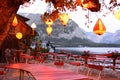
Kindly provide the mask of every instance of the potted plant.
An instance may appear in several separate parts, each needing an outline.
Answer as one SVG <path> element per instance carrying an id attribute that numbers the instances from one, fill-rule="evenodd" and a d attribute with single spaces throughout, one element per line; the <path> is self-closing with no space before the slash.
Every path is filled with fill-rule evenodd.
<path id="1" fill-rule="evenodd" d="M 89 63 L 88 62 L 88 58 L 90 55 L 90 51 L 83 51 L 82 56 L 81 54 L 82 58 L 86 59 L 85 60 L 85 64 Z"/>
<path id="2" fill-rule="evenodd" d="M 120 55 L 118 51 L 112 51 L 111 53 L 111 57 L 109 57 L 113 59 L 113 66 L 116 66 L 116 60 Z"/>

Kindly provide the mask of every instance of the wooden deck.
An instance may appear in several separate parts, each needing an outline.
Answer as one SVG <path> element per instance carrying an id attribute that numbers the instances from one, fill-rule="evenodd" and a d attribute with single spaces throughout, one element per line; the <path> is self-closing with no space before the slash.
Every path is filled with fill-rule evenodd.
<path id="1" fill-rule="evenodd" d="M 119 78 L 120 74 L 120 71 L 115 72 L 117 71 L 115 71 L 106 69 L 107 70 L 103 70 L 106 71 L 103 73 L 106 73 L 101 75 L 101 80 L 120 80 L 120 76 Z M 85 67 L 80 67 L 80 68 L 79 72 L 76 72 L 77 67 L 72 66 L 71 68 L 71 65 L 66 64 L 63 66 L 56 66 L 52 63 L 43 63 L 42 65 L 54 67 L 61 68 L 63 69 L 70 70 L 79 74 L 87 75 L 85 74 L 87 74 L 85 70 L 84 71 Z M 6 75 L 6 80 L 19 80 L 19 76 L 20 76 L 19 70 L 11 69 L 10 68 Z M 97 79 L 96 73 L 93 73 L 90 77 L 95 79 L 93 80 L 97 80 L 96 77 Z M 24 73 L 25 75 L 24 79 L 27 80 L 29 80 L 29 77 L 27 73 Z M 1 78 L 3 77 L 0 75 L 0 80 L 3 80 Z M 31 78 L 33 80 L 35 79 L 33 77 L 33 79 Z M 94 69 L 93 72 L 95 72 Z"/>

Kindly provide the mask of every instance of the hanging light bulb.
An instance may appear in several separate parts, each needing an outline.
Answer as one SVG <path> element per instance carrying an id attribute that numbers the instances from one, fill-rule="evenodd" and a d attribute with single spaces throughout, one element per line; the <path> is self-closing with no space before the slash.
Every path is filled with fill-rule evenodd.
<path id="1" fill-rule="evenodd" d="M 36 24 L 34 23 L 32 23 L 31 28 L 35 29 L 36 28 Z"/>
<path id="2" fill-rule="evenodd" d="M 120 20 L 120 10 L 117 10 L 115 13 L 115 18 L 119 20 Z"/>
<path id="3" fill-rule="evenodd" d="M 69 15 L 65 13 L 59 15 L 59 19 L 62 25 L 64 25 L 64 28 L 66 26 L 69 20 Z"/>
<path id="4" fill-rule="evenodd" d="M 23 33 L 19 32 L 17 33 L 16 34 L 16 38 L 18 39 L 22 39 L 22 34 Z"/>
<path id="5" fill-rule="evenodd" d="M 52 32 L 52 30 L 53 30 L 51 26 L 48 26 L 46 29 L 48 36 L 50 36 Z"/>
<path id="6" fill-rule="evenodd" d="M 17 26 L 18 22 L 17 17 L 15 16 L 12 23 L 13 26 Z"/>
<path id="7" fill-rule="evenodd" d="M 98 35 L 101 35 L 105 33 L 106 31 L 106 29 L 101 19 L 99 18 L 96 23 L 93 29 L 93 32 Z"/>

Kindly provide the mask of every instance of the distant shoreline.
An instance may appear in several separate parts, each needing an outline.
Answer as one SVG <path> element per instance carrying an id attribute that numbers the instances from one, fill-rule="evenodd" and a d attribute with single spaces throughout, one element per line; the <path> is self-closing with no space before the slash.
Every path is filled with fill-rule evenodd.
<path id="1" fill-rule="evenodd" d="M 107 54 L 109 50 L 110 51 L 112 52 L 113 51 L 118 51 L 120 54 L 120 48 L 116 47 L 56 47 L 56 52 L 59 53 L 61 49 L 62 50 L 63 50 L 72 54 L 77 54 L 81 55 L 83 52 L 84 51 L 90 51 L 90 53 L 95 54 Z"/>

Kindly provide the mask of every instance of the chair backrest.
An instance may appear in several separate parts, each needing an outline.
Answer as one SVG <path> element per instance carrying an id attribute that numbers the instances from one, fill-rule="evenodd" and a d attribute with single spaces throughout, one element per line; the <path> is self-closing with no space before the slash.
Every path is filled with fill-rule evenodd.
<path id="1" fill-rule="evenodd" d="M 96 54 L 96 57 L 101 58 L 107 58 L 112 56 L 112 54 Z"/>
<path id="2" fill-rule="evenodd" d="M 100 65 L 90 64 L 86 65 L 90 68 L 95 69 L 101 71 L 102 71 L 104 67 Z"/>
<path id="3" fill-rule="evenodd" d="M 4 75 L 6 73 L 4 71 L 0 70 L 0 75 Z"/>
<path id="4" fill-rule="evenodd" d="M 104 66 L 92 64 L 87 64 L 88 69 L 89 67 L 87 75 L 88 77 L 92 69 L 93 70 L 94 69 L 98 71 L 98 75 L 97 80 L 100 80 L 100 76 L 102 71 L 104 68 Z"/>
<path id="5" fill-rule="evenodd" d="M 0 75 L 4 75 L 5 74 L 4 67 L 5 66 L 0 66 Z"/>
<path id="6" fill-rule="evenodd" d="M 2 76 L 1 79 L 3 80 L 7 80 L 5 78 L 6 72 L 6 68 L 5 70 L 4 66 L 0 66 L 0 75 Z"/>
<path id="7" fill-rule="evenodd" d="M 81 65 L 80 62 L 72 61 L 70 61 L 69 64 L 75 66 L 80 66 Z"/>

